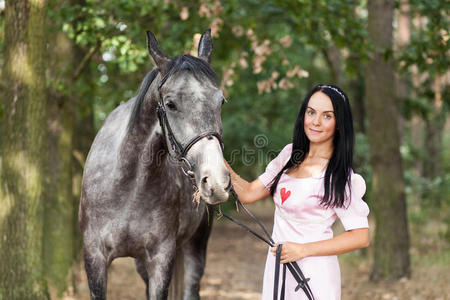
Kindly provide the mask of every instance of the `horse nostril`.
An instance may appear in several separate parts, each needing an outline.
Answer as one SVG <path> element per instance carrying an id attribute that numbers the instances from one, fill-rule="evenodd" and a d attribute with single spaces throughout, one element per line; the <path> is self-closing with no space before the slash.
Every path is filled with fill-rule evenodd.
<path id="1" fill-rule="evenodd" d="M 201 184 L 206 184 L 207 182 L 207 178 L 209 177 L 206 176 L 204 177 L 203 177 L 201 181 L 203 183 Z"/>

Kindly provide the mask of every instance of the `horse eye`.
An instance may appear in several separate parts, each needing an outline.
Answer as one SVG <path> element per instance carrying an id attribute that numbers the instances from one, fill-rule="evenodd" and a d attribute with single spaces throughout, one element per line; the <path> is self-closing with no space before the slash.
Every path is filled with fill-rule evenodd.
<path id="1" fill-rule="evenodd" d="M 168 101 L 167 100 L 166 105 L 170 110 L 175 110 L 177 109 L 175 103 L 172 102 L 172 101 Z"/>
<path id="2" fill-rule="evenodd" d="M 228 101 L 224 98 L 222 98 L 222 100 L 221 104 L 223 105 Z"/>

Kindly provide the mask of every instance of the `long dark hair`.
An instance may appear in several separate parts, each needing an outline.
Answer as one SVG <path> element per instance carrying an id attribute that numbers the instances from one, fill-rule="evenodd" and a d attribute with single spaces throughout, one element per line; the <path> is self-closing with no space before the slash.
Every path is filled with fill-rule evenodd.
<path id="1" fill-rule="evenodd" d="M 300 109 L 295 125 L 293 136 L 292 154 L 289 160 L 286 164 L 273 180 L 270 189 L 272 197 L 276 190 L 280 178 L 285 171 L 292 167 L 300 165 L 304 160 L 309 152 L 310 142 L 304 130 L 304 119 L 309 100 L 314 93 L 320 91 L 327 95 L 331 100 L 333 106 L 336 123 L 336 128 L 333 141 L 334 149 L 326 169 L 324 181 L 324 195 L 320 203 L 323 207 L 343 207 L 345 199 L 345 189 L 348 182 L 350 187 L 350 178 L 352 170 L 353 159 L 354 137 L 353 121 L 350 106 L 347 95 L 337 86 L 326 84 L 319 84 L 312 89 L 306 96 Z"/>

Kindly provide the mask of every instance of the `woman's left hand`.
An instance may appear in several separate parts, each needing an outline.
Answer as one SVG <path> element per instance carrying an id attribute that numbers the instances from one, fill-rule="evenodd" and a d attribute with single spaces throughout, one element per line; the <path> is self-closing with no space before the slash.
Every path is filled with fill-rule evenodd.
<path id="1" fill-rule="evenodd" d="M 306 246 L 303 244 L 296 243 L 290 242 L 284 242 L 282 243 L 277 243 L 273 248 L 272 246 L 270 250 L 275 257 L 276 255 L 276 250 L 279 244 L 282 244 L 281 259 L 281 263 L 286 263 L 293 262 L 299 260 L 308 256 L 306 252 Z"/>

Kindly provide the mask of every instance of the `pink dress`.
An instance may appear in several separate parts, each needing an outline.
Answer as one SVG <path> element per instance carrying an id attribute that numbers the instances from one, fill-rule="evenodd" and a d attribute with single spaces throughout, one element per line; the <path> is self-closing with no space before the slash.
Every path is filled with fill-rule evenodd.
<path id="1" fill-rule="evenodd" d="M 346 200 L 345 208 L 324 208 L 318 204 L 324 191 L 324 172 L 318 175 L 307 178 L 293 178 L 286 174 L 282 174 L 273 198 L 275 205 L 274 227 L 272 236 L 275 242 L 289 242 L 304 243 L 330 239 L 334 236 L 331 227 L 338 216 L 346 230 L 361 228 L 368 228 L 368 220 L 369 208 L 362 198 L 366 190 L 365 181 L 360 175 L 352 173 L 351 180 L 351 201 Z M 310 278 L 309 285 L 316 300 L 327 300 L 340 299 L 341 291 L 340 271 L 337 256 L 324 256 L 308 257 L 297 261 L 306 278 Z M 258 177 L 268 189 L 272 180 L 289 159 L 292 151 L 292 144 L 288 144 L 275 159 L 269 163 L 264 173 Z M 268 251 L 264 275 L 262 300 L 273 300 L 273 291 L 275 264 L 275 258 L 272 253 Z M 296 299 L 308 299 L 301 288 L 295 293 L 296 281 L 287 269 L 286 276 L 285 299 L 289 300 Z M 281 291 L 281 277 L 279 291 Z"/>

